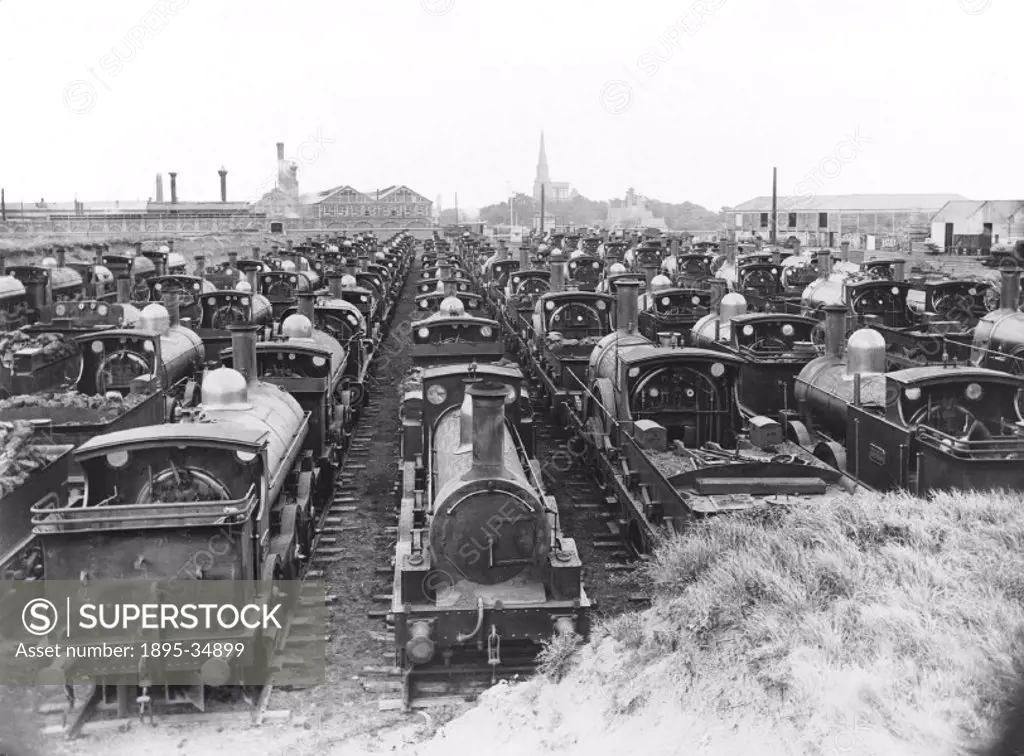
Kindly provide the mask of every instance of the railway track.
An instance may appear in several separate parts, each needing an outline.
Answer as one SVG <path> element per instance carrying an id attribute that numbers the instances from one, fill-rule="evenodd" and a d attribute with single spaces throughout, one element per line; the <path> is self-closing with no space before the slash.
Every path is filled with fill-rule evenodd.
<path id="1" fill-rule="evenodd" d="M 372 369 L 367 399 L 337 477 L 332 501 L 321 514 L 311 554 L 303 569 L 304 586 L 323 582 L 327 593 L 304 590 L 299 602 L 309 604 L 326 601 L 326 685 L 299 685 L 289 678 L 290 659 L 300 646 L 321 640 L 311 634 L 310 623 L 290 622 L 279 637 L 276 654 L 281 666 L 267 685 L 248 694 L 229 691 L 208 703 L 204 712 L 179 713 L 174 706 L 148 707 L 143 721 L 156 725 L 243 726 L 290 720 L 292 712 L 367 706 L 401 715 L 407 707 L 401 696 L 404 671 L 395 667 L 393 625 L 389 616 L 399 496 L 398 435 L 400 431 L 398 386 L 411 366 L 409 349 L 416 281 L 420 266 L 418 260 L 412 267 L 394 309 L 390 329 Z M 640 607 L 647 601 L 636 573 L 637 558 L 624 541 L 608 493 L 597 486 L 576 444 L 536 406 L 537 454 L 549 493 L 557 499 L 566 532 L 576 540 L 584 566 L 584 579 L 597 619 Z M 119 719 L 97 690 L 76 690 L 76 704 L 70 709 L 60 692 L 36 709 L 48 717 L 47 734 L 72 738 L 100 729 L 125 729 L 132 720 Z M 449 673 L 426 675 L 414 685 L 411 708 L 420 709 L 459 705 L 473 700 L 495 680 L 491 669 L 459 668 L 457 661 Z M 533 673 L 533 659 L 504 658 L 498 678 L 513 679 Z"/>

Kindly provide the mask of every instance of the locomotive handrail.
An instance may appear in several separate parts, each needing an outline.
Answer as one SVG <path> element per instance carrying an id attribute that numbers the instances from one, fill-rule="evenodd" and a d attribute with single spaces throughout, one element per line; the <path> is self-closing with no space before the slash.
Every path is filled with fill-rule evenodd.
<path id="1" fill-rule="evenodd" d="M 232 500 L 188 502 L 157 502 L 138 504 L 118 504 L 78 507 L 71 504 L 61 507 L 33 506 L 30 510 L 33 516 L 31 522 L 38 533 L 86 531 L 94 528 L 89 526 L 105 525 L 117 528 L 139 528 L 158 527 L 162 525 L 178 525 L 182 519 L 187 518 L 190 525 L 224 525 L 231 519 L 251 511 L 257 503 L 256 486 L 252 485 L 242 498 Z"/>
<path id="2" fill-rule="evenodd" d="M 987 439 L 973 440 L 961 438 L 944 432 L 930 426 L 917 425 L 917 439 L 933 448 L 940 450 L 946 453 L 967 458 L 981 454 L 997 454 L 1014 453 L 1024 456 L 1024 436 L 1015 434 L 1007 435 L 993 436 Z"/>

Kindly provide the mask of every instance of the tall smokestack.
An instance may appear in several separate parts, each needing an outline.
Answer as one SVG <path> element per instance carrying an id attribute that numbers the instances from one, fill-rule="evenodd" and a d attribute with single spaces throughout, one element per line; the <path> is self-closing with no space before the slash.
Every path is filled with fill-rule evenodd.
<path id="1" fill-rule="evenodd" d="M 239 326 L 231 326 L 227 329 L 231 332 L 232 346 L 232 360 L 233 368 L 244 376 L 247 384 L 251 385 L 258 381 L 256 346 L 256 333 L 259 327 L 252 325 L 241 325 Z"/>
<path id="2" fill-rule="evenodd" d="M 840 259 L 845 262 L 850 262 L 850 241 L 843 241 L 840 248 L 841 250 L 841 255 Z"/>
<path id="3" fill-rule="evenodd" d="M 312 324 L 314 321 L 314 312 L 315 294 L 311 292 L 298 292 L 298 314 L 303 315 L 309 319 Z"/>
<path id="4" fill-rule="evenodd" d="M 504 384 L 493 381 L 484 381 L 466 387 L 466 391 L 472 398 L 472 447 L 473 461 L 471 471 L 463 478 L 492 478 L 500 476 L 504 473 L 504 411 L 507 389 Z"/>
<path id="5" fill-rule="evenodd" d="M 164 202 L 163 185 L 163 175 L 158 173 L 156 176 L 156 202 L 160 203 Z"/>
<path id="6" fill-rule="evenodd" d="M 339 299 L 343 299 L 343 289 L 342 284 L 343 274 L 337 271 L 333 271 L 327 274 L 329 290 L 332 297 Z"/>
<path id="7" fill-rule="evenodd" d="M 171 203 L 176 205 L 177 201 L 176 172 L 169 172 L 170 180 Z"/>
<path id="8" fill-rule="evenodd" d="M 625 333 L 634 333 L 638 325 L 638 295 L 639 283 L 635 281 L 624 280 L 617 283 L 617 319 L 616 326 L 619 331 Z"/>
<path id="9" fill-rule="evenodd" d="M 843 356 L 845 345 L 846 318 L 847 310 L 844 305 L 828 305 L 823 308 L 826 314 L 825 323 L 825 355 L 838 358 Z"/>
<path id="10" fill-rule="evenodd" d="M 818 252 L 817 257 L 817 265 L 819 278 L 827 278 L 831 272 L 831 254 L 829 250 L 823 249 Z"/>
<path id="11" fill-rule="evenodd" d="M 117 302 L 121 304 L 127 304 L 131 302 L 131 294 L 132 292 L 131 279 L 130 275 L 118 275 L 116 282 L 117 290 Z"/>
<path id="12" fill-rule="evenodd" d="M 1018 309 L 1020 296 L 1020 277 L 1021 271 L 1017 268 L 1004 268 L 1001 274 L 1000 309 L 1007 309 L 1015 311 Z"/>
<path id="13" fill-rule="evenodd" d="M 565 269 L 564 258 L 560 250 L 556 248 L 551 253 L 549 258 L 550 280 L 550 291 L 565 291 L 565 280 L 566 274 Z"/>
<path id="14" fill-rule="evenodd" d="M 170 327 L 174 327 L 180 325 L 181 321 L 180 314 L 180 302 L 176 293 L 171 293 L 163 296 L 165 296 L 163 303 L 169 315 L 169 323 Z"/>
<path id="15" fill-rule="evenodd" d="M 284 151 L 284 143 L 279 142 L 276 144 L 277 152 L 277 159 L 279 162 L 285 160 Z"/>
<path id="16" fill-rule="evenodd" d="M 772 207 L 771 212 L 770 241 L 774 245 L 777 240 L 777 168 L 773 167 Z"/>
<path id="17" fill-rule="evenodd" d="M 221 202 L 226 204 L 226 179 L 227 173 L 226 169 L 222 166 L 218 173 L 220 177 L 220 184 Z"/>

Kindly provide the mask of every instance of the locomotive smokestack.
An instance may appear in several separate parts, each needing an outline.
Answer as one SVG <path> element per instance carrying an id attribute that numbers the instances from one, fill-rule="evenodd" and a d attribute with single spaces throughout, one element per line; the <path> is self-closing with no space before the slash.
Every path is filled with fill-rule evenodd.
<path id="1" fill-rule="evenodd" d="M 831 272 L 831 253 L 827 250 L 820 250 L 817 255 L 817 265 L 819 278 L 827 278 Z"/>
<path id="2" fill-rule="evenodd" d="M 551 253 L 549 258 L 550 280 L 550 292 L 565 291 L 565 268 L 563 254 L 556 248 Z"/>
<path id="3" fill-rule="evenodd" d="M 504 408 L 507 389 L 504 384 L 491 381 L 485 381 L 466 387 L 466 392 L 472 397 L 473 461 L 469 475 L 479 478 L 490 478 L 500 476 L 504 473 Z"/>
<path id="4" fill-rule="evenodd" d="M 245 377 L 248 386 L 258 381 L 256 346 L 256 333 L 259 327 L 251 325 L 229 326 L 232 342 L 232 360 L 233 368 Z"/>
<path id="5" fill-rule="evenodd" d="M 617 307 L 616 314 L 617 318 L 616 327 L 621 333 L 634 333 L 638 324 L 638 295 L 639 283 L 635 281 L 624 280 L 617 283 Z"/>
<path id="6" fill-rule="evenodd" d="M 793 244 L 793 252 L 794 256 L 799 256 L 801 252 L 801 243 L 799 239 L 794 239 Z"/>
<path id="7" fill-rule="evenodd" d="M 315 294 L 311 292 L 298 292 L 298 313 L 309 319 L 311 324 L 314 322 L 314 316 Z"/>
<path id="8" fill-rule="evenodd" d="M 711 312 L 717 312 L 721 302 L 727 292 L 727 283 L 722 279 L 711 279 L 709 283 L 711 295 L 709 305 Z"/>
<path id="9" fill-rule="evenodd" d="M 259 271 L 255 265 L 249 266 L 246 272 L 246 278 L 254 295 L 258 293 L 258 275 Z"/>
<path id="10" fill-rule="evenodd" d="M 6 276 L 6 266 L 4 254 L 0 254 L 0 276 Z"/>
<path id="11" fill-rule="evenodd" d="M 722 243 L 726 258 L 727 263 L 735 263 L 736 254 L 735 253 L 735 248 L 730 239 L 724 239 Z"/>
<path id="12" fill-rule="evenodd" d="M 338 299 L 343 299 L 343 291 L 342 282 L 343 274 L 339 272 L 330 272 L 327 276 L 331 296 Z"/>
<path id="13" fill-rule="evenodd" d="M 130 275 L 118 275 L 116 282 L 117 290 L 117 302 L 121 304 L 127 304 L 131 302 L 131 296 L 132 288 Z"/>
<path id="14" fill-rule="evenodd" d="M 472 450 L 473 446 L 473 398 L 471 394 L 468 390 L 470 386 L 478 385 L 482 380 L 474 376 L 463 379 L 464 387 L 464 400 L 460 409 L 460 444 L 455 453 L 464 453 Z"/>
<path id="15" fill-rule="evenodd" d="M 673 347 L 673 333 L 669 332 L 658 332 L 657 334 L 660 346 L 666 348 Z"/>
<path id="16" fill-rule="evenodd" d="M 903 259 L 896 259 L 892 261 L 893 269 L 893 280 L 897 282 L 901 282 L 905 280 L 905 271 L 906 261 Z"/>
<path id="17" fill-rule="evenodd" d="M 824 307 L 826 315 L 825 322 L 825 356 L 840 358 L 844 355 L 845 343 L 846 317 L 847 311 L 845 305 L 828 305 Z"/>
<path id="18" fill-rule="evenodd" d="M 197 254 L 194 256 L 195 262 L 195 276 L 202 278 L 205 273 L 205 260 L 206 258 L 204 254 Z"/>
<path id="19" fill-rule="evenodd" d="M 259 246 L 252 246 L 252 259 L 257 261 L 261 260 L 261 251 Z"/>
<path id="20" fill-rule="evenodd" d="M 98 245 L 93 248 L 94 255 L 94 259 L 93 261 L 95 265 L 102 266 L 103 264 L 103 253 L 102 248 Z"/>
<path id="21" fill-rule="evenodd" d="M 66 267 L 66 249 L 62 246 L 57 246 L 56 249 L 56 255 L 57 267 L 62 268 Z"/>
<path id="22" fill-rule="evenodd" d="M 520 246 L 519 250 L 520 254 L 519 260 L 520 266 L 520 270 L 525 270 L 529 269 L 530 263 L 530 251 L 529 246 L 524 244 Z"/>
<path id="23" fill-rule="evenodd" d="M 1019 306 L 1020 292 L 1020 269 L 1015 267 L 1003 269 L 1001 274 L 1000 309 L 1017 310 Z"/>
<path id="24" fill-rule="evenodd" d="M 163 303 L 169 315 L 169 323 L 170 327 L 174 327 L 180 325 L 181 321 L 180 314 L 180 302 L 176 293 L 172 293 L 165 296 Z"/>

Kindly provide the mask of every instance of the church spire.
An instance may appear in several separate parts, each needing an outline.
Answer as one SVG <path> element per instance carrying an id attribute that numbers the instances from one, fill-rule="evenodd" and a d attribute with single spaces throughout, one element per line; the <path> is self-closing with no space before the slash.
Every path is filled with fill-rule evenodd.
<path id="1" fill-rule="evenodd" d="M 535 184 L 545 184 L 550 183 L 549 171 L 547 162 L 543 129 L 540 135 L 540 145 Z"/>

